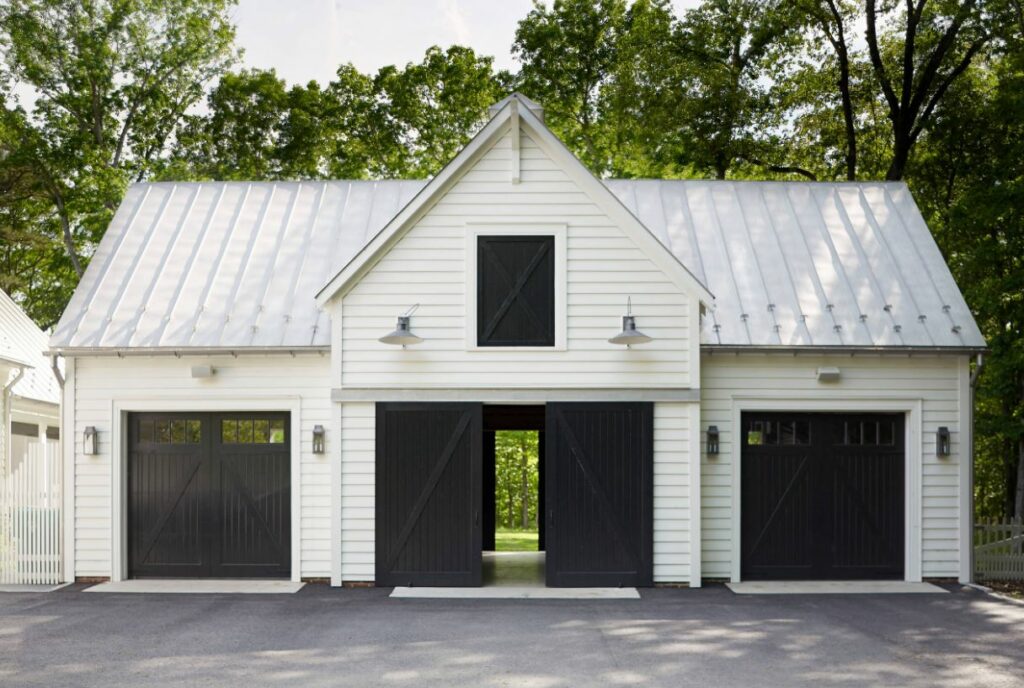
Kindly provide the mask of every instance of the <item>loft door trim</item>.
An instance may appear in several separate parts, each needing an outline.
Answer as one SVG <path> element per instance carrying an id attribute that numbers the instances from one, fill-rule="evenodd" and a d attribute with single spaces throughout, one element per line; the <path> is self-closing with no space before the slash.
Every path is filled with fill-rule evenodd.
<path id="1" fill-rule="evenodd" d="M 507 223 L 474 223 L 466 225 L 465 258 L 465 291 L 466 297 L 465 326 L 465 347 L 467 352 L 490 351 L 567 351 L 567 225 L 547 223 L 511 222 Z M 478 258 L 478 239 L 482 236 L 549 236 L 554 238 L 554 346 L 478 346 L 478 309 L 477 292 Z"/>

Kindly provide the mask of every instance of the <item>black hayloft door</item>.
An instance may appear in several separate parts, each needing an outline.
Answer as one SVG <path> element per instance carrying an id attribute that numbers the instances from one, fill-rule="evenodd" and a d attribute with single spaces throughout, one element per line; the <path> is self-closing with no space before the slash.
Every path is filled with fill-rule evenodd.
<path id="1" fill-rule="evenodd" d="M 289 577 L 291 564 L 289 415 L 285 413 L 142 413 L 129 416 L 128 489 L 129 575 L 135 577 Z"/>
<path id="2" fill-rule="evenodd" d="M 903 578 L 904 548 L 904 416 L 897 414 L 842 414 L 746 413 L 742 415 L 741 518 L 741 576 L 745 579 L 838 579 Z"/>
<path id="3" fill-rule="evenodd" d="M 376 533 L 375 562 L 377 586 L 479 586 L 481 582 L 481 488 L 482 408 L 480 404 L 454 403 L 378 403 L 376 409 Z"/>
<path id="4" fill-rule="evenodd" d="M 545 497 L 547 516 L 545 525 L 546 571 L 547 585 L 554 587 L 619 586 L 649 586 L 653 583 L 653 405 L 649 403 L 549 403 L 547 407 L 545 450 Z"/>

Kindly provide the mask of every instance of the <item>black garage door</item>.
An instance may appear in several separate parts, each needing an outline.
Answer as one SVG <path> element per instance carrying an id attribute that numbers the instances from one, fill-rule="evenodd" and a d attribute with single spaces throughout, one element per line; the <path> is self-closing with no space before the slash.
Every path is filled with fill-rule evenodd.
<path id="1" fill-rule="evenodd" d="M 378 403 L 376 407 L 376 476 L 375 499 L 376 511 L 375 572 L 377 585 L 454 586 L 479 586 L 481 582 L 481 497 L 482 405 L 475 403 Z"/>
<path id="2" fill-rule="evenodd" d="M 741 540 L 741 574 L 744 579 L 835 579 L 902 578 L 904 553 L 904 417 L 896 414 L 855 414 L 744 413 L 742 417 Z"/>
<path id="3" fill-rule="evenodd" d="M 545 478 L 546 522 L 546 576 L 548 585 L 554 587 L 614 586 L 649 586 L 653 584 L 653 405 L 648 403 L 552 403 L 547 405 Z"/>
<path id="4" fill-rule="evenodd" d="M 137 577 L 289 577 L 291 560 L 289 413 L 148 413 L 129 416 L 128 492 L 129 575 Z"/>

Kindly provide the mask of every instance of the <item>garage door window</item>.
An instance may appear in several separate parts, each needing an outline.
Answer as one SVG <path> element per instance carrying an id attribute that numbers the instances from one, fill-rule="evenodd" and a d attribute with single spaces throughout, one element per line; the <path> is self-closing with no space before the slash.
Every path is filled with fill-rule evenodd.
<path id="1" fill-rule="evenodd" d="M 284 419 L 236 418 L 221 420 L 221 443 L 226 444 L 283 444 L 285 439 Z"/>
<path id="2" fill-rule="evenodd" d="M 806 420 L 791 419 L 778 421 L 768 420 L 754 420 L 749 422 L 747 429 L 746 437 L 748 446 L 806 446 L 811 444 L 811 437 L 810 422 Z"/>
<path id="3" fill-rule="evenodd" d="M 891 421 L 844 421 L 842 445 L 847 446 L 894 446 L 896 439 L 896 423 Z"/>
<path id="4" fill-rule="evenodd" d="M 201 442 L 201 421 L 197 419 L 163 419 L 159 420 L 143 420 L 139 422 L 139 442 L 163 444 L 197 444 Z"/>

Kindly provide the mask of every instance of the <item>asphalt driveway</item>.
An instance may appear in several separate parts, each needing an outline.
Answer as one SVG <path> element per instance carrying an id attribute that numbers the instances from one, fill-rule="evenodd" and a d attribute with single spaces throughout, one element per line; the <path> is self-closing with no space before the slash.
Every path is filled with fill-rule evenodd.
<path id="1" fill-rule="evenodd" d="M 697 590 L 646 590 L 641 601 L 559 601 L 391 600 L 384 589 L 342 590 L 310 585 L 296 595 L 83 595 L 73 588 L 46 594 L 0 594 L 0 686 L 456 686 L 733 686 L 1024 686 L 1024 605 L 961 588 L 949 595 L 737 596 L 719 585 Z"/>

